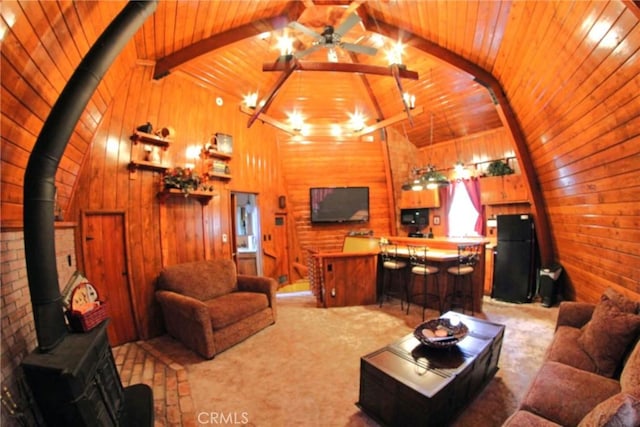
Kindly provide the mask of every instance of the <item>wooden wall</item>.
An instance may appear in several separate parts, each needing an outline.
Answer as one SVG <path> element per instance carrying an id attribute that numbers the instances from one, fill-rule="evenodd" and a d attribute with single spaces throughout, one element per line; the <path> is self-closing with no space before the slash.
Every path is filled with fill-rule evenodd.
<path id="1" fill-rule="evenodd" d="M 390 192 L 386 177 L 386 152 L 383 141 L 367 142 L 312 140 L 299 141 L 291 138 L 281 138 L 278 149 L 281 157 L 283 173 L 291 206 L 289 210 L 295 223 L 300 250 L 297 257 L 302 262 L 305 249 L 312 248 L 322 251 L 341 251 L 344 236 L 351 231 L 363 231 L 372 230 L 375 236 L 388 235 L 391 229 L 389 196 Z M 333 224 L 310 224 L 309 187 L 324 187 L 344 186 L 369 186 L 370 208 L 370 219 L 369 223 Z"/>
<path id="2" fill-rule="evenodd" d="M 499 80 L 516 115 L 533 162 L 537 181 L 532 184 L 542 191 L 550 223 L 556 257 L 566 270 L 567 297 L 595 302 L 606 286 L 640 297 L 640 189 L 637 177 L 640 170 L 640 81 L 638 54 L 640 43 L 640 15 L 635 4 L 615 0 L 576 2 L 505 2 L 509 22 L 494 36 L 496 51 L 479 52 L 456 36 L 462 32 L 429 36 L 434 28 L 415 21 L 414 31 L 445 46 L 487 70 Z M 150 83 L 148 67 L 135 66 L 147 38 L 155 40 L 153 35 L 141 34 L 114 63 L 86 108 L 66 150 L 56 180 L 59 200 L 67 220 L 77 221 L 82 209 L 128 209 L 135 283 L 145 283 L 140 296 L 149 301 L 149 286 L 162 253 L 157 239 L 159 208 L 153 187 L 159 181 L 158 173 L 142 172 L 132 181 L 125 168 L 129 155 L 128 136 L 133 126 L 149 120 L 159 123 L 174 122 L 181 144 L 208 137 L 210 132 L 230 128 L 237 144 L 231 167 L 234 178 L 229 184 L 218 184 L 221 195 L 204 208 L 185 200 L 191 215 L 206 211 L 211 254 L 229 255 L 219 236 L 229 227 L 227 194 L 233 190 L 259 192 L 265 231 L 269 235 L 278 195 L 288 196 L 288 225 L 300 231 L 300 241 L 290 234 L 293 257 L 300 257 L 300 249 L 315 241 L 328 248 L 336 248 L 340 239 L 330 239 L 308 224 L 308 186 L 312 183 L 371 185 L 380 216 L 367 227 L 382 235 L 392 230 L 392 202 L 383 206 L 403 172 L 396 172 L 393 160 L 389 161 L 393 183 L 390 187 L 381 142 L 368 145 L 322 141 L 296 145 L 258 122 L 246 130 L 246 116 L 237 113 L 235 99 L 216 111 L 213 94 L 176 73 L 159 82 Z M 47 115 L 72 72 L 95 39 L 119 11 L 124 2 L 60 2 L 4 1 L 2 8 L 1 97 L 1 221 L 22 220 L 22 180 L 29 153 Z M 500 135 L 484 134 L 469 137 L 485 141 L 471 146 L 489 152 L 502 144 Z M 176 161 L 182 161 L 183 146 L 169 151 Z M 449 13 L 450 28 L 461 28 L 465 22 L 455 22 L 456 14 Z M 393 18 L 403 27 L 405 18 L 421 21 L 419 16 Z M 541 24 L 531 31 L 532 13 Z M 460 144 L 448 145 L 449 154 L 456 153 Z M 596 24 L 604 24 L 607 32 L 598 34 Z M 343 235 L 348 229 L 337 229 L 335 235 Z M 448 7 L 437 5 L 444 15 Z"/>
<path id="3" fill-rule="evenodd" d="M 640 170 L 640 65 L 638 49 L 640 45 L 640 15 L 637 5 L 615 1 L 593 1 L 589 2 L 527 2 L 514 4 L 512 19 L 503 37 L 511 43 L 504 43 L 492 69 L 495 76 L 500 80 L 523 131 L 546 206 L 557 260 L 564 266 L 567 298 L 596 302 L 607 285 L 636 297 L 640 297 Z M 535 50 L 522 41 L 531 26 L 532 16 L 539 16 L 545 23 L 536 33 Z M 546 21 L 545 16 L 555 17 Z"/>
<path id="4" fill-rule="evenodd" d="M 22 183 L 25 169 L 31 150 L 54 103 L 79 63 L 104 28 L 110 23 L 123 5 L 107 2 L 27 2 L 2 1 L 3 34 L 1 62 L 2 76 L 1 82 L 2 90 L 0 98 L 2 109 L 0 126 L 2 127 L 1 164 L 2 169 L 1 216 L 3 221 L 22 220 Z M 98 86 L 71 137 L 57 172 L 56 181 L 58 202 L 65 211 L 73 195 L 75 182 L 102 116 L 118 89 L 121 76 L 126 76 L 137 57 L 133 44 L 128 44 Z"/>
<path id="5" fill-rule="evenodd" d="M 126 211 L 128 220 L 132 291 L 138 304 L 135 308 L 141 327 L 142 338 L 154 336 L 162 330 L 154 297 L 155 279 L 163 266 L 202 259 L 231 256 L 230 192 L 237 191 L 257 193 L 261 214 L 263 235 L 272 235 L 277 196 L 284 192 L 281 183 L 274 130 L 258 122 L 248 130 L 245 116 L 238 112 L 239 101 L 203 88 L 181 75 L 170 76 L 158 82 L 151 79 L 152 67 L 140 65 L 128 73 L 113 99 L 95 136 L 68 215 L 78 219 L 83 211 Z M 187 146 L 203 147 L 215 132 L 233 135 L 233 154 L 229 163 L 232 180 L 214 180 L 207 183 L 215 189 L 215 196 L 205 205 L 194 198 L 178 196 L 161 203 L 156 194 L 161 190 L 162 172 L 145 170 L 129 171 L 127 164 L 136 157 L 140 146 L 131 144 L 130 136 L 136 127 L 149 121 L 156 128 L 170 126 L 176 131 L 167 151 L 163 153 L 163 163 L 174 166 L 182 166 L 195 161 L 186 157 Z M 277 260 L 266 256 L 265 272 L 269 274 Z M 202 167 L 202 160 L 196 160 L 196 171 Z M 217 105 L 216 97 L 221 97 L 223 105 Z M 268 252 L 271 240 L 263 243 Z M 81 268 L 87 260 L 79 259 Z M 230 237 L 224 242 L 223 233 Z"/>

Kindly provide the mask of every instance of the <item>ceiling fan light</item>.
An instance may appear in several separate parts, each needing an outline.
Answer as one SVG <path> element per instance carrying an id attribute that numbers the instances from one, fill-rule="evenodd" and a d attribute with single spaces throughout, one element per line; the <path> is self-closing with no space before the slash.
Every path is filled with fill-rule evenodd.
<path id="1" fill-rule="evenodd" d="M 334 48 L 330 48 L 328 51 L 327 55 L 327 59 L 329 62 L 336 63 L 338 62 L 338 58 L 336 50 Z"/>

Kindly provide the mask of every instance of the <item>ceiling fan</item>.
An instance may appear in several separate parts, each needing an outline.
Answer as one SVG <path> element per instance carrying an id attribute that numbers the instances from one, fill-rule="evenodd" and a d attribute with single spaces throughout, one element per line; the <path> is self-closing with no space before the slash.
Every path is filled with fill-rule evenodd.
<path id="1" fill-rule="evenodd" d="M 338 47 L 352 52 L 370 55 L 374 55 L 378 52 L 376 48 L 353 43 L 342 42 L 341 39 L 348 31 L 361 21 L 358 15 L 352 13 L 336 28 L 330 25 L 326 25 L 322 33 L 318 33 L 311 29 L 295 21 L 289 23 L 290 27 L 311 36 L 315 39 L 311 47 L 295 53 L 294 56 L 298 59 L 308 55 L 321 48 L 326 48 L 331 49 Z"/>

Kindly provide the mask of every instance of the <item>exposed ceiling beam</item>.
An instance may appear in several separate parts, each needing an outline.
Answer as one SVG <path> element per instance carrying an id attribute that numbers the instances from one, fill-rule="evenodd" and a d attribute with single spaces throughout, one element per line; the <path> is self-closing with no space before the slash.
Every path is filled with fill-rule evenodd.
<path id="1" fill-rule="evenodd" d="M 305 8 L 301 2 L 295 1 L 291 1 L 282 9 L 286 12 L 275 16 L 254 21 L 228 30 L 199 41 L 157 60 L 153 75 L 153 79 L 159 79 L 164 77 L 177 67 L 182 64 L 204 54 L 208 53 L 244 39 L 285 27 L 291 22 L 297 20 Z"/>
<path id="2" fill-rule="evenodd" d="M 383 120 L 384 115 L 377 99 L 377 98 L 373 92 L 370 82 L 365 74 L 358 74 L 362 83 L 373 106 L 377 116 L 378 120 Z M 355 53 L 349 51 L 348 54 L 353 63 L 359 63 L 359 59 Z"/>
<path id="3" fill-rule="evenodd" d="M 297 70 L 304 71 L 344 72 L 368 74 L 387 76 L 394 76 L 391 67 L 354 63 L 313 62 L 303 61 L 298 61 L 299 66 Z M 274 63 L 267 63 L 263 64 L 263 71 L 282 71 L 288 68 L 287 61 L 277 61 Z M 414 80 L 418 80 L 419 76 L 417 72 L 405 69 L 399 69 L 398 72 L 399 77 Z"/>
<path id="4" fill-rule="evenodd" d="M 278 61 L 275 63 L 282 63 L 284 67 L 283 72 L 271 90 L 257 107 L 254 114 L 249 118 L 247 126 L 249 129 L 251 126 L 261 113 L 266 112 L 274 97 L 285 82 L 295 70 L 299 68 L 299 62 L 296 58 L 292 57 L 285 61 Z"/>
<path id="5" fill-rule="evenodd" d="M 401 82 L 399 73 L 401 69 L 397 64 L 392 64 L 390 68 L 391 68 L 394 79 L 403 105 L 409 122 L 412 128 L 414 124 L 411 114 L 411 110 L 409 106 L 404 97 L 404 91 L 402 87 L 402 83 Z"/>
<path id="6" fill-rule="evenodd" d="M 373 125 L 367 126 L 360 131 L 354 133 L 355 135 L 360 136 L 370 133 L 381 128 L 390 126 L 391 125 L 404 120 L 408 118 L 405 112 L 403 112 L 398 114 L 381 121 L 380 121 Z M 424 110 L 422 106 L 419 106 L 412 110 L 415 116 L 422 114 Z"/>
<path id="7" fill-rule="evenodd" d="M 284 131 L 294 136 L 297 133 L 292 127 L 281 121 L 271 117 L 264 113 L 258 113 L 257 119 L 272 126 L 276 128 Z M 255 110 L 249 108 L 243 105 L 241 105 L 239 110 L 243 113 L 248 115 L 252 117 L 255 115 Z"/>
<path id="8" fill-rule="evenodd" d="M 516 116 L 498 80 L 488 71 L 461 56 L 430 41 L 378 19 L 374 19 L 370 14 L 361 17 L 365 29 L 372 32 L 376 32 L 392 39 L 402 41 L 405 45 L 410 46 L 430 55 L 469 74 L 488 89 L 496 105 L 497 111 L 504 126 L 510 134 L 514 143 L 516 154 L 521 164 L 525 182 L 532 200 L 531 206 L 533 214 L 536 220 L 536 230 L 542 263 L 547 265 L 554 261 L 554 254 L 549 223 L 544 201 L 528 147 L 523 133 Z"/>
<path id="9" fill-rule="evenodd" d="M 384 127 L 386 127 L 401 121 L 406 120 L 406 115 L 404 112 L 383 120 L 379 121 L 373 125 L 367 126 L 361 130 L 342 135 L 340 138 L 345 139 L 360 139 L 366 135 Z M 274 127 L 293 135 L 301 135 L 300 131 L 296 130 L 291 126 L 262 112 L 257 114 L 257 119 Z M 328 137 L 333 138 L 337 137 L 332 133 L 331 127 L 327 125 L 323 126 L 315 125 L 307 136 L 312 137 Z M 240 111 L 252 117 L 256 115 L 256 110 L 250 109 L 245 106 L 240 106 Z M 413 109 L 414 115 L 421 115 L 424 111 L 423 107 L 420 106 Z"/>
<path id="10" fill-rule="evenodd" d="M 640 0 L 622 0 L 623 4 L 639 19 L 640 19 Z"/>

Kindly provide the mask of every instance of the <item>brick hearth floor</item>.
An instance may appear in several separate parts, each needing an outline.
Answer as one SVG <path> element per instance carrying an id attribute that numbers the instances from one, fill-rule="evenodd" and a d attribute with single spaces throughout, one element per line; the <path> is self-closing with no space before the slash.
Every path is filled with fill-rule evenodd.
<path id="1" fill-rule="evenodd" d="M 122 345 L 113 349 L 114 358 L 124 386 L 142 383 L 149 385 L 153 390 L 155 418 L 155 427 L 196 427 L 193 402 L 187 372 L 185 368 L 157 350 L 147 343 L 139 341 Z"/>

